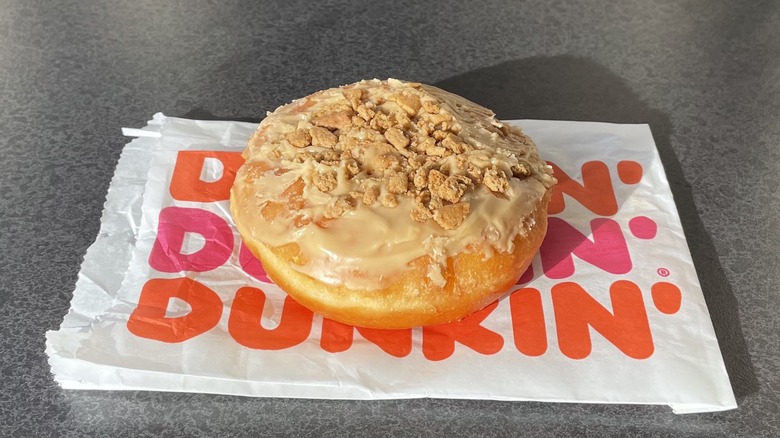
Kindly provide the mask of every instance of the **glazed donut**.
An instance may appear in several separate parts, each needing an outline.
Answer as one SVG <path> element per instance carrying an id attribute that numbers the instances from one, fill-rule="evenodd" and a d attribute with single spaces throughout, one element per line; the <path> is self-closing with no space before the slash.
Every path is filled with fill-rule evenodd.
<path id="1" fill-rule="evenodd" d="M 397 329 L 456 321 L 486 306 L 506 293 L 530 264 L 547 231 L 547 206 L 555 180 L 550 166 L 540 159 L 535 144 L 520 130 L 497 121 L 491 111 L 465 99 L 432 86 L 391 79 L 384 81 L 374 79 L 314 93 L 270 112 L 252 136 L 243 154 L 246 163 L 238 171 L 231 193 L 230 211 L 246 247 L 260 259 L 270 279 L 301 304 L 333 320 L 361 327 Z"/>

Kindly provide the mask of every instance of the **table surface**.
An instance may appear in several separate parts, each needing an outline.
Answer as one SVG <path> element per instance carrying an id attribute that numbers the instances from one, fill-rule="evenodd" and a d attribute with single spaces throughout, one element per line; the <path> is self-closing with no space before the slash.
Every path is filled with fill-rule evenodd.
<path id="1" fill-rule="evenodd" d="M 418 2 L 300 1 L 270 2 L 196 1 L 180 2 L 0 1 L 0 436 L 223 436 L 231 434 L 311 436 L 512 436 L 625 435 L 770 436 L 780 434 L 780 195 L 780 1 L 638 1 Z M 54 383 L 44 352 L 44 332 L 58 327 L 67 309 L 82 258 L 97 234 L 103 201 L 125 139 L 119 127 L 140 127 L 156 112 L 185 117 L 259 120 L 267 110 L 315 90 L 371 77 L 397 77 L 435 84 L 494 109 L 499 117 L 649 123 L 664 162 L 738 403 L 737 411 L 674 416 L 667 407 L 492 402 L 459 400 L 331 401 L 250 398 L 193 394 L 63 391 Z"/>

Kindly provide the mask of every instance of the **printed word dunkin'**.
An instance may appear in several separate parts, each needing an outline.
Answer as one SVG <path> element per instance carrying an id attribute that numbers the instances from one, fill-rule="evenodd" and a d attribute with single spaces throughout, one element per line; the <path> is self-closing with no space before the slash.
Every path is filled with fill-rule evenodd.
<path id="1" fill-rule="evenodd" d="M 563 354 L 574 359 L 583 359 L 591 353 L 590 326 L 630 358 L 646 359 L 652 355 L 654 346 L 642 292 L 631 280 L 618 280 L 609 289 L 612 312 L 591 297 L 582 286 L 574 282 L 556 284 L 551 291 L 558 343 Z M 150 279 L 142 289 L 138 306 L 129 318 L 128 327 L 135 335 L 165 342 L 182 342 L 213 328 L 219 323 L 223 302 L 215 292 L 197 281 L 184 277 L 173 279 Z M 228 263 L 236 244 L 229 220 L 203 209 L 169 206 L 160 211 L 156 240 L 148 263 L 154 270 L 167 273 L 207 272 Z M 550 233 L 541 251 L 541 264 L 545 277 L 564 280 L 574 274 L 573 256 L 607 273 L 626 274 L 631 271 L 632 263 L 626 238 L 618 221 L 600 217 L 590 220 L 592 238 L 582 233 L 562 218 L 550 218 Z M 245 287 L 237 290 L 230 312 L 228 327 L 231 337 L 245 347 L 274 350 L 293 347 L 305 341 L 311 333 L 313 314 L 287 297 L 277 326 L 269 331 L 261 323 L 266 296 L 262 288 Z M 169 189 L 174 201 L 202 203 L 227 201 L 232 180 L 242 160 L 238 152 L 180 151 L 177 156 Z M 423 354 L 429 360 L 442 360 L 452 355 L 455 341 L 482 354 L 494 354 L 503 347 L 504 339 L 500 334 L 486 329 L 479 324 L 497 307 L 493 305 L 464 321 L 423 329 Z M 581 167 L 582 184 L 574 180 L 553 163 L 561 183 L 550 208 L 551 213 L 561 213 L 565 208 L 564 194 L 594 213 L 611 216 L 617 213 L 617 203 L 607 164 L 591 160 Z M 517 289 L 509 297 L 514 343 L 519 353 L 536 356 L 547 351 L 547 335 L 540 291 L 531 287 Z M 405 356 L 412 351 L 412 330 L 359 330 L 364 337 L 392 355 Z M 675 314 L 681 306 L 681 290 L 672 283 L 659 280 L 649 290 L 655 309 L 663 314 Z M 325 351 L 340 351 L 351 346 L 352 332 L 338 323 L 324 319 L 321 344 Z M 644 216 L 637 216 L 628 222 L 629 232 L 638 239 L 653 239 L 657 233 L 657 223 Z M 261 282 L 269 282 L 260 263 L 240 244 L 239 262 L 244 271 Z M 643 167 L 634 161 L 621 161 L 616 165 L 621 182 L 634 185 L 641 181 Z M 192 309 L 186 316 L 166 318 L 168 302 L 173 298 L 185 301 Z M 195 252 L 184 252 L 184 240 L 194 235 L 203 240 L 203 246 Z M 209 182 L 202 179 L 207 160 L 221 171 L 218 179 Z M 532 267 L 519 283 L 527 283 L 533 279 Z"/>

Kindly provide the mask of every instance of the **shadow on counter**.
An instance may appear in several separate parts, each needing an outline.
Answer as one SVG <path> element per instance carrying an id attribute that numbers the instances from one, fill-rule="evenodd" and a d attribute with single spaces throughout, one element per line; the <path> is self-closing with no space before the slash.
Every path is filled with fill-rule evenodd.
<path id="1" fill-rule="evenodd" d="M 667 115 L 648 106 L 622 79 L 603 67 L 587 59 L 565 56 L 526 58 L 476 70 L 441 81 L 433 85 L 467 98 L 492 109 L 500 119 L 527 119 L 572 120 L 649 124 L 669 181 L 725 363 L 735 395 L 741 398 L 758 390 L 758 383 L 740 325 L 737 301 L 717 257 L 715 248 L 696 210 L 692 193 L 670 142 L 671 123 Z"/>

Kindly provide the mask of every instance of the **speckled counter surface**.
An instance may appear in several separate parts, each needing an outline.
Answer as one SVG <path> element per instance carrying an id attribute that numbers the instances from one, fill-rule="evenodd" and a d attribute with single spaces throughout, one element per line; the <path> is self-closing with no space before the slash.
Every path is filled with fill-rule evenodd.
<path id="1" fill-rule="evenodd" d="M 384 6 L 374 2 L 321 1 L 249 2 L 224 1 L 172 2 L 26 1 L 0 0 L 0 436 L 217 436 L 240 435 L 299 436 L 646 436 L 780 436 L 780 119 L 780 1 L 595 2 L 538 1 L 520 2 L 407 2 Z M 363 402 L 261 399 L 193 394 L 62 391 L 53 381 L 44 352 L 44 332 L 58 327 L 66 311 L 83 255 L 96 236 L 106 191 L 123 143 L 120 126 L 140 127 L 156 111 L 177 116 L 258 120 L 268 110 L 314 90 L 371 77 L 398 77 L 436 84 L 494 109 L 500 117 L 650 123 L 668 174 L 740 409 L 721 413 L 677 416 L 664 407 L 583 405 L 436 400 Z"/>

